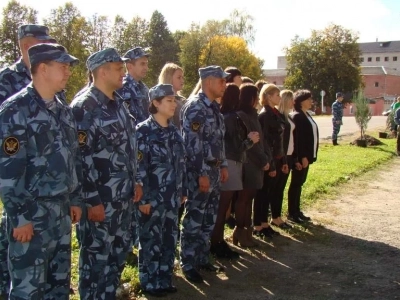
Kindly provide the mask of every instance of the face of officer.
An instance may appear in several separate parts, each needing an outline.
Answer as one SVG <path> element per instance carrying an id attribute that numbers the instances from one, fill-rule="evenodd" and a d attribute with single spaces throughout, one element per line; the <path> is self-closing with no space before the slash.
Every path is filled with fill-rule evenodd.
<path id="1" fill-rule="evenodd" d="M 210 97 L 212 97 L 213 98 L 209 100 L 214 100 L 222 97 L 225 91 L 226 87 L 226 80 L 223 78 L 218 78 L 211 76 L 210 76 L 205 79 L 206 86 Z"/>
<path id="2" fill-rule="evenodd" d="M 37 74 L 41 76 L 44 83 L 45 81 L 50 88 L 56 92 L 60 92 L 65 88 L 69 78 L 71 76 L 70 63 L 63 63 L 52 61 L 48 63 L 41 63 L 38 68 Z"/>
<path id="3" fill-rule="evenodd" d="M 172 82 L 173 90 L 176 92 L 180 91 L 183 89 L 184 81 L 183 72 L 181 69 L 177 69 L 173 74 L 172 78 Z"/>
<path id="4" fill-rule="evenodd" d="M 125 74 L 124 62 L 111 62 L 99 67 L 103 69 L 100 70 L 104 79 L 104 82 L 106 82 L 110 90 L 116 90 L 122 88 L 123 84 L 123 78 Z"/>
<path id="5" fill-rule="evenodd" d="M 157 110 L 157 114 L 167 120 L 174 116 L 175 110 L 177 106 L 176 99 L 175 101 L 175 96 L 167 96 L 165 97 L 164 97 L 160 100 L 153 100 L 152 103 L 156 108 Z"/>
<path id="6" fill-rule="evenodd" d="M 139 81 L 145 78 L 147 74 L 148 70 L 148 57 L 144 56 L 137 59 L 127 62 L 127 66 L 128 72 L 136 81 Z"/>

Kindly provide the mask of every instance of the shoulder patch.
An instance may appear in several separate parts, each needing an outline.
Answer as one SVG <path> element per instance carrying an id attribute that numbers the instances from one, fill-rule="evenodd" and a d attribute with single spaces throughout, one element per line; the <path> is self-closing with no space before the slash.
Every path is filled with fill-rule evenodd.
<path id="1" fill-rule="evenodd" d="M 201 125 L 200 122 L 193 122 L 192 121 L 191 126 L 192 131 L 197 132 L 200 128 Z"/>
<path id="2" fill-rule="evenodd" d="M 79 130 L 78 132 L 78 136 L 79 146 L 82 147 L 86 145 L 87 143 L 87 133 L 84 131 Z"/>
<path id="3" fill-rule="evenodd" d="M 3 143 L 3 150 L 6 154 L 10 156 L 14 155 L 18 152 L 20 148 L 20 144 L 18 139 L 15 137 L 11 136 L 6 138 Z"/>
<path id="4" fill-rule="evenodd" d="M 140 151 L 138 151 L 137 156 L 137 160 L 138 162 L 142 161 L 143 157 L 143 153 Z"/>

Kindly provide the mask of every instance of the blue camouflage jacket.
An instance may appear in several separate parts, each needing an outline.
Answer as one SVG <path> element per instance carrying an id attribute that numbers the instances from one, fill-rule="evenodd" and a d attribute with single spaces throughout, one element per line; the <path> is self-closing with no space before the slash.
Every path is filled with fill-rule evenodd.
<path id="1" fill-rule="evenodd" d="M 188 158 L 187 163 L 187 171 L 196 173 L 200 176 L 206 176 L 213 168 L 210 163 L 215 161 L 219 161 L 218 167 L 227 167 L 227 161 L 225 155 L 225 146 L 224 141 L 225 129 L 224 120 L 219 108 L 219 104 L 215 101 L 211 102 L 204 93 L 200 93 L 189 99 L 182 108 L 181 112 L 182 134 Z"/>
<path id="2" fill-rule="evenodd" d="M 147 86 L 141 81 L 137 82 L 131 75 L 127 74 L 123 80 L 123 87 L 117 92 L 128 104 L 130 112 L 136 120 L 136 124 L 137 124 L 145 120 L 149 117 L 149 95 L 148 97 L 149 90 Z"/>
<path id="3" fill-rule="evenodd" d="M 335 101 L 332 105 L 332 117 L 333 121 L 341 121 L 343 116 L 343 103 L 339 102 L 340 101 Z"/>
<path id="4" fill-rule="evenodd" d="M 186 188 L 185 180 L 186 176 L 186 168 L 185 163 L 186 155 L 183 140 L 176 127 L 170 121 L 168 127 L 164 128 L 159 125 L 151 115 L 147 120 L 137 125 L 138 153 L 138 175 L 143 183 L 143 197 L 138 204 L 151 204 L 153 208 L 157 203 L 162 203 L 176 207 L 180 206 L 182 195 L 186 195 L 186 191 L 182 190 Z"/>
<path id="5" fill-rule="evenodd" d="M 96 206 L 105 202 L 130 201 L 133 196 L 135 180 L 137 147 L 133 119 L 129 114 L 126 105 L 119 105 L 119 97 L 115 92 L 113 100 L 109 99 L 103 92 L 92 84 L 83 94 L 73 100 L 70 106 L 77 122 L 78 130 L 79 144 L 82 155 L 83 165 L 83 184 L 82 188 L 83 198 L 87 206 Z"/>
<path id="6" fill-rule="evenodd" d="M 0 154 L 0 195 L 7 213 L 14 227 L 19 227 L 31 222 L 30 206 L 41 198 L 58 200 L 57 196 L 70 194 L 70 204 L 80 206 L 82 200 L 80 193 L 82 179 L 81 158 L 79 149 L 76 123 L 71 111 L 59 98 L 55 96 L 55 101 L 46 104 L 30 83 L 27 87 L 4 102 L 0 107 L 0 121 L 2 125 L 0 132 L 0 143 L 2 147 Z"/>
<path id="7" fill-rule="evenodd" d="M 26 66 L 21 57 L 17 62 L 10 66 L 5 68 L 0 71 L 0 104 L 6 100 L 6 99 L 15 94 L 27 86 L 31 81 L 31 75 L 29 70 Z"/>

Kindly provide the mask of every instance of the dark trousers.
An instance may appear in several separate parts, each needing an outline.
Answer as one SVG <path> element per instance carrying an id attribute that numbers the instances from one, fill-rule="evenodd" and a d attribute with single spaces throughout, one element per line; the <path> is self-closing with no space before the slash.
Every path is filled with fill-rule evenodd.
<path id="1" fill-rule="evenodd" d="M 397 126 L 397 152 L 399 155 L 400 151 L 400 136 L 399 132 L 400 130 L 400 126 Z"/>
<path id="2" fill-rule="evenodd" d="M 298 215 L 300 212 L 300 201 L 302 189 L 302 187 L 305 182 L 306 181 L 309 167 L 308 165 L 307 168 L 304 168 L 300 170 L 293 168 L 291 175 L 291 182 L 289 187 L 288 196 L 288 211 L 289 215 L 294 216 Z"/>
<path id="3" fill-rule="evenodd" d="M 256 194 L 257 190 L 255 189 L 248 189 L 244 188 L 244 189 L 239 191 L 238 194 L 235 204 L 235 210 L 236 224 L 238 228 L 247 228 L 251 227 L 251 215 L 253 200 Z"/>
<path id="4" fill-rule="evenodd" d="M 275 219 L 279 217 L 281 217 L 283 200 L 284 196 L 284 192 L 292 165 L 293 165 L 293 161 L 292 156 L 287 156 L 287 163 L 289 167 L 289 172 L 286 174 L 282 172 L 282 165 L 277 166 L 277 173 L 275 181 L 275 185 L 270 189 L 270 194 L 269 199 L 270 197 L 271 212 L 272 218 Z"/>
<path id="5" fill-rule="evenodd" d="M 211 244 L 215 245 L 216 244 L 222 241 L 223 241 L 224 233 L 224 226 L 225 224 L 226 214 L 229 208 L 232 199 L 234 194 L 237 192 L 235 191 L 221 191 L 218 212 L 215 225 L 211 236 Z"/>

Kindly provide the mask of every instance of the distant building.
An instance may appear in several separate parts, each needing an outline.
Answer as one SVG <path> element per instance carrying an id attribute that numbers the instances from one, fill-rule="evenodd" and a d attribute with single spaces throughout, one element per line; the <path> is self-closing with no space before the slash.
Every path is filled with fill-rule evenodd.
<path id="1" fill-rule="evenodd" d="M 378 102 L 383 101 L 385 109 L 388 105 L 387 102 L 391 103 L 389 99 L 395 99 L 400 93 L 400 41 L 393 41 L 379 42 L 359 43 L 361 53 L 360 60 L 361 72 L 365 86 L 364 93 L 368 98 L 375 99 L 379 98 Z M 279 86 L 283 86 L 287 73 L 286 69 L 287 64 L 285 55 L 277 57 L 277 69 L 267 69 L 263 70 L 264 75 L 266 80 Z M 377 106 L 382 107 L 382 105 Z"/>

